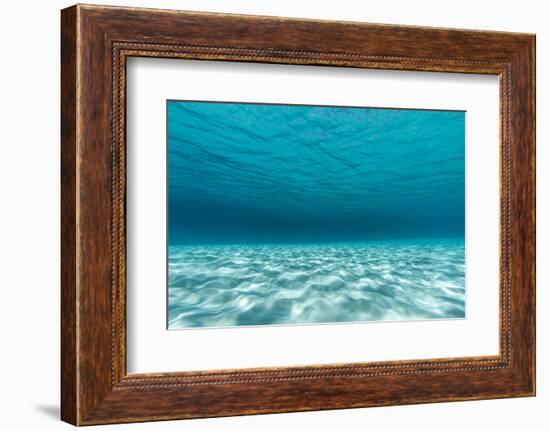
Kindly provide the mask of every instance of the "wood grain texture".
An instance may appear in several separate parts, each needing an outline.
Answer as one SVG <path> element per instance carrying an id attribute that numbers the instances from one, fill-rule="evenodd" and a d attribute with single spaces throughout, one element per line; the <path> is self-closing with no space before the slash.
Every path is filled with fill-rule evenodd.
<path id="1" fill-rule="evenodd" d="M 61 254 L 62 258 L 61 275 L 61 311 L 62 315 L 61 338 L 61 416 L 63 420 L 72 423 L 77 422 L 78 399 L 77 390 L 77 331 L 76 262 L 76 214 L 77 210 L 76 201 L 76 78 L 76 66 L 77 62 L 76 41 L 77 28 L 76 23 L 76 9 L 72 8 L 62 14 L 61 29 Z"/>
<path id="2" fill-rule="evenodd" d="M 230 15 L 79 5 L 62 11 L 62 419 L 76 425 L 373 406 L 535 395 L 535 196 L 534 87 L 535 40 L 534 35 Z M 125 250 L 126 58 L 140 56 L 209 60 L 494 74 L 501 77 L 501 211 L 500 354 L 495 357 L 442 358 L 429 360 L 257 369 L 127 375 L 125 341 L 126 271 Z"/>

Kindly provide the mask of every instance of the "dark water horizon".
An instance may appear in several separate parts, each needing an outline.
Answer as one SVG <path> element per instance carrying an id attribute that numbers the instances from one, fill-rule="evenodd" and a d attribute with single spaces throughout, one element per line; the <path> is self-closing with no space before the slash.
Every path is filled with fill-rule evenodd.
<path id="1" fill-rule="evenodd" d="M 189 247 L 200 246 L 204 247 L 243 246 L 287 246 L 291 247 L 325 245 L 340 245 L 367 244 L 392 243 L 414 242 L 419 244 L 428 242 L 447 241 L 457 241 L 464 242 L 464 236 L 458 236 L 402 236 L 389 238 L 384 236 L 378 237 L 332 240 L 311 240 L 289 241 L 266 241 L 262 240 L 246 242 L 239 241 L 231 242 L 202 242 L 198 241 L 193 243 L 187 242 L 176 242 L 168 244 L 168 247 Z"/>

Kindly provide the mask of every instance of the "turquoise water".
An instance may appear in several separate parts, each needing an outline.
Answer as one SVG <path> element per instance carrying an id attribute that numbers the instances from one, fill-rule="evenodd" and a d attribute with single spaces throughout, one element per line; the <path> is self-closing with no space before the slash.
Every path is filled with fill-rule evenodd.
<path id="1" fill-rule="evenodd" d="M 296 324 L 465 317 L 464 217 L 465 209 L 465 112 L 413 110 L 168 101 L 168 328 L 207 327 L 276 324 Z"/>

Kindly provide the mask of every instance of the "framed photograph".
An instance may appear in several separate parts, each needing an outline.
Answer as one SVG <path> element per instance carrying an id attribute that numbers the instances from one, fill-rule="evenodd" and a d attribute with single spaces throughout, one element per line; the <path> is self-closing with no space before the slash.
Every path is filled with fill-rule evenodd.
<path id="1" fill-rule="evenodd" d="M 61 416 L 65 422 L 84 425 L 527 396 L 535 395 L 535 35 L 524 34 L 81 5 L 62 10 L 62 153 L 62 349 Z"/>

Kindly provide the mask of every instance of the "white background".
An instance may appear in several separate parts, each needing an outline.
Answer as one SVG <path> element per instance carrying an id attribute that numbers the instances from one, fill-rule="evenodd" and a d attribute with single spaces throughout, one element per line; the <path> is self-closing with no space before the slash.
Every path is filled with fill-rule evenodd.
<path id="1" fill-rule="evenodd" d="M 142 58 L 130 60 L 128 64 L 128 126 L 127 159 L 128 189 L 127 207 L 128 369 L 130 373 L 358 362 L 469 356 L 489 356 L 498 354 L 499 316 L 499 225 L 494 221 L 499 219 L 499 81 L 497 76 L 339 68 L 237 63 Z M 315 325 L 278 325 L 253 327 L 193 329 L 166 331 L 166 99 L 179 99 L 354 106 L 453 109 L 466 111 L 466 319 Z"/>
<path id="2" fill-rule="evenodd" d="M 59 9 L 71 3 L 63 1 L 4 2 L 1 15 L 2 49 L 1 77 L 0 177 L 2 204 L 0 228 L 0 285 L 2 289 L 0 320 L 3 341 L 0 362 L 2 377 L 0 384 L 1 406 L 0 427 L 11 430 L 27 429 L 58 430 L 71 428 L 57 420 L 59 392 L 59 64 Z M 538 258 L 538 397 L 531 398 L 274 415 L 99 427 L 95 429 L 194 430 L 271 430 L 288 429 L 345 430 L 387 429 L 463 431 L 485 427 L 501 430 L 548 429 L 550 397 L 550 321 L 548 314 L 550 299 L 544 288 L 549 282 L 550 239 L 549 223 L 550 215 L 550 151 L 547 145 L 550 129 L 544 119 L 550 118 L 549 66 L 550 32 L 545 2 L 533 0 L 513 1 L 492 1 L 464 0 L 460 2 L 410 1 L 362 2 L 354 0 L 321 3 L 303 0 L 266 0 L 249 1 L 225 0 L 169 1 L 137 0 L 112 2 L 105 0 L 101 3 L 126 5 L 317 18 L 355 20 L 386 23 L 533 32 L 537 33 L 538 196 L 537 200 L 538 236 L 537 240 Z"/>

